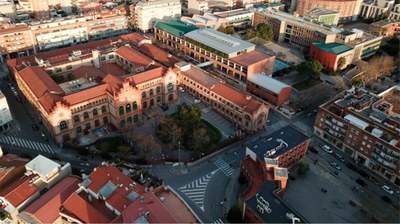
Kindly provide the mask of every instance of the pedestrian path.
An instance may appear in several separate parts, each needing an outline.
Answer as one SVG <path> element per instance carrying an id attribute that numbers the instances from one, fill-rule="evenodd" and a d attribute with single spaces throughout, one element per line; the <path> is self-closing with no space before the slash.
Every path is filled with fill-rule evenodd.
<path id="1" fill-rule="evenodd" d="M 293 123 L 293 125 L 302 131 L 306 132 L 310 131 L 313 127 L 311 127 L 303 122 L 301 121 L 297 121 Z"/>
<path id="2" fill-rule="evenodd" d="M 13 145 L 24 148 L 36 150 L 43 153 L 55 154 L 54 150 L 52 148 L 49 144 L 45 144 L 38 142 L 28 140 L 14 137 L 12 136 L 0 136 L 0 143 L 4 143 L 8 144 Z"/>
<path id="3" fill-rule="evenodd" d="M 217 219 L 219 220 L 215 220 L 214 222 L 211 223 L 214 224 L 223 224 L 224 223 L 221 219 Z"/>
<path id="4" fill-rule="evenodd" d="M 185 185 L 179 188 L 178 189 L 190 199 L 198 206 L 204 211 L 204 198 L 207 185 L 210 180 L 216 171 L 214 171 Z"/>
<path id="5" fill-rule="evenodd" d="M 222 159 L 221 158 L 217 159 L 214 163 L 222 172 L 223 170 L 223 173 L 229 177 L 233 174 L 235 170 L 227 163 Z"/>

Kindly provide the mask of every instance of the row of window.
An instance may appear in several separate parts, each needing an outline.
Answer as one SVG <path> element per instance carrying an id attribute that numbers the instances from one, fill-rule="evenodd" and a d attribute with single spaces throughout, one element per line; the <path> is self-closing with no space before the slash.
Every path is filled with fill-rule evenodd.
<path id="1" fill-rule="evenodd" d="M 136 114 L 132 117 L 128 117 L 125 121 L 125 119 L 122 119 L 120 122 L 120 127 L 125 127 L 128 123 L 128 125 L 131 124 L 132 124 L 132 122 L 136 124 L 139 122 L 139 118 L 138 114 Z"/>
<path id="2" fill-rule="evenodd" d="M 130 104 L 126 104 L 125 106 L 125 110 L 124 111 L 124 106 L 120 106 L 119 109 L 119 115 L 123 115 L 125 113 L 129 113 L 133 110 L 131 109 L 136 110 L 138 109 L 138 106 L 137 101 L 135 101 L 132 103 L 132 107 Z"/>

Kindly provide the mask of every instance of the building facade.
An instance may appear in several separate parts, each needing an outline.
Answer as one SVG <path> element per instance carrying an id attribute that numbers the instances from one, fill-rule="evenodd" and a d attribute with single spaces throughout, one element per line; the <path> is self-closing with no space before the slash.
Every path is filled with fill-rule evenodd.
<path id="1" fill-rule="evenodd" d="M 106 126 L 114 128 L 122 128 L 139 124 L 142 120 L 142 112 L 159 104 L 167 104 L 176 100 L 176 74 L 172 69 L 168 69 L 157 62 L 157 58 L 167 57 L 168 53 L 159 49 L 152 59 L 140 53 L 140 49 L 132 49 L 139 44 L 143 45 L 150 40 L 138 34 L 134 33 L 110 39 L 89 42 L 85 44 L 38 54 L 34 56 L 9 60 L 7 62 L 13 73 L 20 90 L 39 113 L 45 126 L 57 143 L 68 142 L 99 128 Z M 178 60 L 170 56 L 171 66 Z M 55 82 L 52 78 L 58 77 L 59 83 Z"/>
<path id="2" fill-rule="evenodd" d="M 303 17 L 308 18 L 320 22 L 327 25 L 337 25 L 339 21 L 339 17 L 340 15 L 338 12 L 330 10 L 319 8 L 313 8 L 306 12 L 306 15 Z"/>
<path id="3" fill-rule="evenodd" d="M 395 0 L 369 0 L 362 2 L 360 11 L 359 15 L 364 18 L 367 19 L 376 19 L 380 17 L 380 16 L 384 16 L 385 14 L 389 15 L 389 14 L 392 10 L 394 7 Z"/>
<path id="4" fill-rule="evenodd" d="M 395 4 L 397 5 L 394 5 L 393 9 L 390 13 L 388 19 L 391 20 L 396 20 L 394 21 L 398 20 L 396 21 L 400 20 L 400 4 Z"/>
<path id="5" fill-rule="evenodd" d="M 330 43 L 335 41 L 336 35 L 341 30 L 328 26 L 324 26 L 315 23 L 309 20 L 302 18 L 283 12 L 271 9 L 264 10 L 255 11 L 253 25 L 254 27 L 260 23 L 266 23 L 271 25 L 274 33 L 274 37 L 276 41 L 286 43 L 300 47 L 307 47 L 311 44 L 315 42 L 322 43 Z"/>
<path id="6" fill-rule="evenodd" d="M 24 25 L 22 26 L 16 26 L 8 28 L 2 29 L 0 31 L 0 52 L 1 58 L 0 56 L 1 61 L 3 61 L 10 58 L 14 58 L 33 54 L 35 49 L 30 27 Z"/>
<path id="7" fill-rule="evenodd" d="M 324 44 L 315 43 L 310 46 L 309 53 L 310 57 L 318 61 L 327 69 L 331 71 L 334 71 L 343 69 L 353 62 L 354 54 L 353 49 L 345 45 L 340 43 L 336 43 Z"/>
<path id="8" fill-rule="evenodd" d="M 202 15 L 208 11 L 209 9 L 208 5 L 208 1 L 206 0 L 188 0 L 188 14 L 198 14 Z"/>
<path id="9" fill-rule="evenodd" d="M 189 26 L 179 21 L 171 21 L 168 23 L 160 22 L 155 25 L 155 36 L 156 40 L 170 48 L 178 50 L 184 53 L 189 59 L 194 60 L 200 63 L 209 63 L 219 73 L 229 79 L 237 80 L 245 82 L 248 75 L 259 72 L 263 72 L 267 74 L 272 74 L 275 57 L 266 54 L 255 49 L 255 45 L 223 33 L 217 31 L 211 28 L 204 28 L 198 29 L 193 26 Z"/>
<path id="10" fill-rule="evenodd" d="M 345 1 L 339 0 L 297 0 L 297 4 L 296 11 L 300 16 L 305 16 L 308 11 L 314 8 L 321 8 L 333 11 L 339 12 L 339 22 L 344 22 L 353 21 L 357 19 L 361 6 L 362 0 L 343 0 Z"/>
<path id="11" fill-rule="evenodd" d="M 376 36 L 390 37 L 397 36 L 397 37 L 400 36 L 400 13 L 398 19 L 396 20 L 389 20 L 391 19 L 378 21 L 370 24 L 367 31 L 372 34 Z"/>
<path id="12" fill-rule="evenodd" d="M 5 131 L 6 131 L 11 127 L 12 117 L 10 109 L 8 105 L 7 100 L 4 94 L 0 91 L 0 132 Z"/>
<path id="13" fill-rule="evenodd" d="M 393 183 L 400 187 L 400 179 L 399 175 L 400 167 L 400 139 L 399 135 L 400 129 L 400 123 L 398 119 L 400 113 L 399 106 L 400 88 L 395 86 L 378 95 L 369 92 L 363 89 L 353 88 L 344 92 L 343 95 L 320 106 L 318 112 L 314 128 L 314 133 L 318 136 L 333 144 L 342 151 L 350 156 L 356 163 L 369 169 L 376 174 Z"/>
<path id="14" fill-rule="evenodd" d="M 227 85 L 220 80 L 214 77 L 203 70 L 185 62 L 176 64 L 179 69 L 180 84 L 184 86 L 187 91 L 211 106 L 219 113 L 223 116 L 237 125 L 237 127 L 247 132 L 255 132 L 264 128 L 269 114 L 269 106 L 268 106 L 246 94 L 239 91 Z"/>
<path id="15" fill-rule="evenodd" d="M 132 5 L 131 6 L 131 24 L 136 28 L 143 32 L 147 32 L 153 29 L 154 25 L 157 21 L 168 21 L 168 20 L 181 17 L 181 5 L 180 0 L 159 0 L 155 1 L 140 1 Z"/>

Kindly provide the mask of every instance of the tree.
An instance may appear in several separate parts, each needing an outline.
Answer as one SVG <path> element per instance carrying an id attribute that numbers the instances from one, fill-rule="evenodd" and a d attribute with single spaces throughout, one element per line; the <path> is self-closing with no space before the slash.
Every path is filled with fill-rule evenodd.
<path id="1" fill-rule="evenodd" d="M 210 140 L 206 129 L 202 127 L 201 127 L 194 129 L 194 130 L 192 134 L 192 144 L 190 144 L 193 150 L 197 150 L 201 148 L 203 146 L 208 144 Z"/>
<path id="2" fill-rule="evenodd" d="M 346 63 L 346 58 L 345 57 L 341 57 L 338 59 L 337 66 L 337 70 L 339 70 L 343 69 L 343 67 Z"/>
<path id="3" fill-rule="evenodd" d="M 323 67 L 319 61 L 315 60 L 306 61 L 306 62 L 300 66 L 300 70 L 305 73 L 311 75 L 316 78 L 318 78 Z"/>
<path id="4" fill-rule="evenodd" d="M 387 56 L 383 56 L 379 57 L 375 57 L 370 60 L 366 64 L 365 62 L 360 60 L 355 63 L 356 65 L 360 70 L 360 80 L 363 84 L 371 82 L 376 80 L 380 77 L 394 71 L 396 67 L 393 57 Z"/>
<path id="5" fill-rule="evenodd" d="M 247 29 L 246 32 L 245 37 L 246 39 L 250 39 L 256 37 L 257 35 L 257 33 L 254 29 L 250 28 L 251 29 Z"/>
<path id="6" fill-rule="evenodd" d="M 271 41 L 273 39 L 274 35 L 273 30 L 271 25 L 264 23 L 260 23 L 256 26 L 256 30 L 258 34 L 257 36 L 267 41 Z"/>
<path id="7" fill-rule="evenodd" d="M 299 175 L 305 175 L 309 170 L 309 165 L 303 162 L 300 162 L 298 168 L 299 169 L 297 171 Z"/>
<path id="8" fill-rule="evenodd" d="M 168 116 L 161 120 L 156 130 L 157 135 L 163 142 L 167 143 L 171 143 L 172 146 L 176 146 L 177 142 L 181 140 L 182 131 L 181 129 L 173 118 L 169 116 Z"/>
<path id="9" fill-rule="evenodd" d="M 131 139 L 135 149 L 136 153 L 141 156 L 146 160 L 148 159 L 148 156 L 155 152 L 157 152 L 161 151 L 161 147 L 159 143 L 158 144 L 152 135 L 148 135 L 141 133 L 136 132 L 132 132 L 132 139 Z"/>
<path id="10" fill-rule="evenodd" d="M 238 205 L 233 206 L 235 207 L 230 208 L 227 214 L 227 220 L 231 223 L 243 223 L 242 215 L 242 211 Z"/>
<path id="11" fill-rule="evenodd" d="M 233 27 L 231 26 L 227 26 L 223 27 L 225 26 L 220 26 L 218 29 L 218 31 L 222 32 L 226 34 L 233 34 L 235 31 Z"/>

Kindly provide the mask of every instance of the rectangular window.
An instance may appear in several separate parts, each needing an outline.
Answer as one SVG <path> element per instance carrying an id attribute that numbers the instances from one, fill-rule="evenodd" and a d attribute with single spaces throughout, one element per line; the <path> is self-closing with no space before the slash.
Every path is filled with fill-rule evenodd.
<path id="1" fill-rule="evenodd" d="M 110 56 L 109 54 L 109 59 L 113 59 L 114 57 L 115 56 L 111 54 Z"/>
<path id="2" fill-rule="evenodd" d="M 66 68 L 66 70 L 71 70 L 72 69 L 72 65 L 67 65 Z"/>
<path id="3" fill-rule="evenodd" d="M 106 60 L 105 56 L 101 56 L 101 61 L 105 61 Z"/>
<path id="4" fill-rule="evenodd" d="M 62 72 L 62 69 L 61 68 L 57 68 L 55 69 L 56 73 Z"/>

